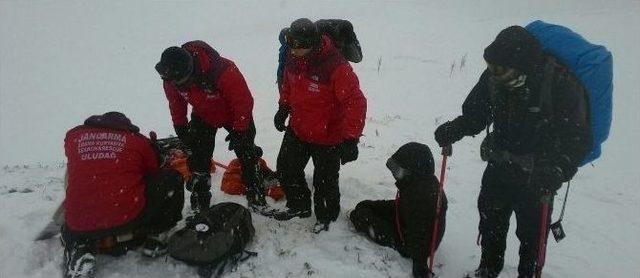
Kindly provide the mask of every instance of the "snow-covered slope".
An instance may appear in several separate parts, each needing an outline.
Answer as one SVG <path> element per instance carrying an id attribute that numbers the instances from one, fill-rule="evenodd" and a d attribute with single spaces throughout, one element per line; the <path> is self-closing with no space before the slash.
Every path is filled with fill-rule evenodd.
<path id="1" fill-rule="evenodd" d="M 173 132 L 160 81 L 153 68 L 164 48 L 194 39 L 203 39 L 237 63 L 254 94 L 258 142 L 265 150 L 265 157 L 273 166 L 282 135 L 272 127 L 272 116 L 277 107 L 275 76 L 279 30 L 298 17 L 351 19 L 363 47 L 364 62 L 354 65 L 369 103 L 367 123 L 360 147 L 360 160 L 342 167 L 341 182 L 343 212 L 329 233 L 309 234 L 314 219 L 277 222 L 255 215 L 256 237 L 249 249 L 259 252 L 259 256 L 240 266 L 230 277 L 410 277 L 411 263 L 388 248 L 379 247 L 353 232 L 345 212 L 363 199 L 393 198 L 395 192 L 392 179 L 382 162 L 401 145 L 409 141 L 419 141 L 434 147 L 433 132 L 436 126 L 460 113 L 460 104 L 483 70 L 482 49 L 505 27 L 541 19 L 569 26 L 594 42 L 604 44 L 614 53 L 615 76 L 614 125 L 602 158 L 592 166 L 583 167 L 575 178 L 564 225 L 569 236 L 560 244 L 550 242 L 545 277 L 637 277 L 640 272 L 640 218 L 640 175 L 638 169 L 640 130 L 640 91 L 636 77 L 640 75 L 639 1 L 553 1 L 407 1 L 403 2 L 363 1 L 148 1 L 84 2 L 0 1 L 0 165 L 7 165 L 0 170 L 0 277 L 57 277 L 62 253 L 58 240 L 34 243 L 32 239 L 64 196 L 62 185 L 64 162 L 62 143 L 64 133 L 90 115 L 116 110 L 124 112 L 145 131 L 156 130 L 161 137 Z M 478 154 L 480 138 L 467 138 L 455 145 L 445 187 L 450 201 L 445 238 L 435 260 L 440 277 L 460 277 L 464 271 L 476 268 L 480 249 L 475 244 L 478 220 L 476 202 L 483 166 Z M 99 277 L 195 277 L 195 270 L 169 258 L 151 261 L 133 252 L 122 258 L 99 257 Z M 504 277 L 516 277 L 518 242 L 511 229 Z M 232 158 L 219 135 L 215 158 L 226 163 Z M 243 199 L 222 194 L 215 185 L 214 202 L 231 200 L 243 203 Z M 218 186 L 221 176 L 217 174 L 212 182 Z"/>

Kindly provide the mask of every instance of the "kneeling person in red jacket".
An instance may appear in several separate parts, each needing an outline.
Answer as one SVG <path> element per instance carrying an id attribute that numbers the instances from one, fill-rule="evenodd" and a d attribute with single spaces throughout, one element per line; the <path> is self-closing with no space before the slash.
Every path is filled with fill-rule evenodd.
<path id="1" fill-rule="evenodd" d="M 336 220 L 340 211 L 339 174 L 340 165 L 356 160 L 358 155 L 357 145 L 363 130 L 366 111 L 366 100 L 359 86 L 358 78 L 347 61 L 333 44 L 328 36 L 320 34 L 315 24 L 308 19 L 304 18 L 294 21 L 286 32 L 286 41 L 291 50 L 285 65 L 283 82 L 280 89 L 279 109 L 274 119 L 275 127 L 280 131 L 286 130 L 277 160 L 277 171 L 287 196 L 287 210 L 275 214 L 276 220 L 288 220 L 294 217 L 309 217 L 311 213 L 311 193 L 306 183 L 304 169 L 311 158 L 315 167 L 313 176 L 314 196 L 314 210 L 318 222 L 314 228 L 315 232 L 328 230 L 329 223 Z M 289 118 L 288 129 L 284 123 Z"/>
<path id="2" fill-rule="evenodd" d="M 139 133 L 139 128 L 131 123 L 126 116 L 118 112 L 109 112 L 102 115 L 94 115 L 85 120 L 84 124 L 69 130 L 65 138 L 65 152 L 67 159 L 67 174 L 66 197 L 64 202 L 65 222 L 62 232 L 62 238 L 65 249 L 65 277 L 91 277 L 95 268 L 95 255 L 100 244 L 110 239 L 111 245 L 106 252 L 123 254 L 139 241 L 129 239 L 147 236 L 142 250 L 145 255 L 156 257 L 166 252 L 165 232 L 172 228 L 182 217 L 181 212 L 184 204 L 183 179 L 176 170 L 159 168 L 158 155 L 151 141 Z"/>
<path id="3" fill-rule="evenodd" d="M 257 164 L 261 151 L 254 143 L 256 132 L 252 117 L 253 99 L 242 74 L 233 62 L 220 56 L 213 48 L 203 41 L 190 41 L 179 47 L 175 46 L 167 48 L 162 54 L 160 61 L 155 67 L 163 80 L 163 85 L 177 136 L 192 152 L 188 159 L 188 167 L 193 174 L 186 187 L 192 192 L 190 200 L 192 210 L 196 213 L 210 206 L 211 195 L 210 174 L 211 161 L 215 145 L 216 132 L 220 128 L 226 129 L 229 134 L 225 140 L 229 142 L 229 150 L 234 150 L 241 163 L 243 181 L 247 186 L 246 196 L 250 207 L 255 210 L 263 210 L 266 206 L 262 181 L 257 170 Z M 192 105 L 191 122 L 187 118 L 187 106 Z"/>
<path id="4" fill-rule="evenodd" d="M 395 200 L 367 200 L 360 202 L 350 214 L 350 218 L 357 231 L 364 233 L 376 243 L 396 249 L 402 256 L 411 258 L 413 262 L 413 277 L 420 278 L 432 277 L 432 273 L 428 268 L 428 261 L 435 217 L 439 186 L 439 182 L 434 173 L 434 162 L 432 154 L 428 146 L 414 142 L 403 145 L 387 162 L 387 166 L 394 176 L 398 193 Z M 444 234 L 447 205 L 447 200 L 443 193 L 436 240 L 435 244 L 437 248 Z"/>

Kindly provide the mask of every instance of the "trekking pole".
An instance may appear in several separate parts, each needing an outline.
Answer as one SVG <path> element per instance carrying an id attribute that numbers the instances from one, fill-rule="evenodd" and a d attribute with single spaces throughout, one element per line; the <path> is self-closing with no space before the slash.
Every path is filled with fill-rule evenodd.
<path id="1" fill-rule="evenodd" d="M 553 223 L 549 226 L 553 236 L 557 243 L 558 242 L 559 242 L 566 237 L 562 224 L 562 222 L 566 206 L 571 182 L 569 180 L 566 190 L 562 208 L 559 218 L 556 222 Z"/>
<path id="2" fill-rule="evenodd" d="M 433 225 L 431 240 L 429 258 L 429 270 L 433 272 L 434 257 L 438 232 L 439 220 L 441 212 L 441 207 L 443 190 L 445 178 L 446 169 L 447 165 L 447 158 L 452 155 L 452 146 L 450 145 L 442 148 L 442 162 L 440 176 L 440 180 L 437 197 L 436 208 L 436 213 L 434 218 Z"/>
<path id="3" fill-rule="evenodd" d="M 549 204 L 551 200 L 551 195 L 550 194 L 542 196 L 541 201 L 540 225 L 539 234 L 538 252 L 537 256 L 536 271 L 536 278 L 541 278 L 542 269 L 544 266 L 546 258 L 546 255 L 548 224 L 547 225 L 548 220 L 550 207 Z"/>

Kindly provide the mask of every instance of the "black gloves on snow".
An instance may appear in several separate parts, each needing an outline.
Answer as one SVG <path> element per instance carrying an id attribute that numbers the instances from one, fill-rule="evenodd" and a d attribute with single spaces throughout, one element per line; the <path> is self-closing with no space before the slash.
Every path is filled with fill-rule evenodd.
<path id="1" fill-rule="evenodd" d="M 460 129 L 458 122 L 456 120 L 450 121 L 444 123 L 438 127 L 434 133 L 436 142 L 438 143 L 440 147 L 444 147 L 449 146 L 463 138 L 463 133 Z"/>
<path id="2" fill-rule="evenodd" d="M 283 106 L 280 106 L 274 117 L 274 125 L 276 129 L 277 130 L 281 132 L 285 130 L 286 126 L 285 122 L 289 115 L 289 109 Z"/>
<path id="3" fill-rule="evenodd" d="M 563 175 L 562 171 L 559 167 L 551 166 L 542 166 L 538 168 L 535 168 L 531 175 L 531 184 L 533 188 L 539 190 L 542 195 L 546 195 L 553 194 L 561 187 L 563 180 Z"/>
<path id="4" fill-rule="evenodd" d="M 359 152 L 358 149 L 357 145 L 358 143 L 358 139 L 353 139 L 345 141 L 339 146 L 339 153 L 342 166 L 349 162 L 355 161 L 358 157 Z"/>
<path id="5" fill-rule="evenodd" d="M 413 268 L 412 273 L 414 278 L 430 278 L 432 277 L 432 273 L 427 266 L 419 263 L 415 263 L 414 261 L 413 266 Z"/>

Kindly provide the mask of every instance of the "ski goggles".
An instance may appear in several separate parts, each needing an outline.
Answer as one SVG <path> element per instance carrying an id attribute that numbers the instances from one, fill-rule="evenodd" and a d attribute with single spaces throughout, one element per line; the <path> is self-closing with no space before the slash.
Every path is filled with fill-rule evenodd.
<path id="1" fill-rule="evenodd" d="M 400 180 L 409 175 L 409 171 L 398 164 L 395 159 L 391 158 L 389 158 L 386 163 L 386 167 L 389 169 L 396 180 Z"/>
<path id="2" fill-rule="evenodd" d="M 523 74 L 519 71 L 513 68 L 487 63 L 487 70 L 491 73 L 491 77 L 495 82 L 511 87 L 518 87 L 524 84 L 527 76 Z"/>
<path id="3" fill-rule="evenodd" d="M 313 48 L 313 43 L 311 39 L 303 38 L 297 38 L 289 34 L 285 35 L 287 46 L 292 49 L 309 49 Z"/>

